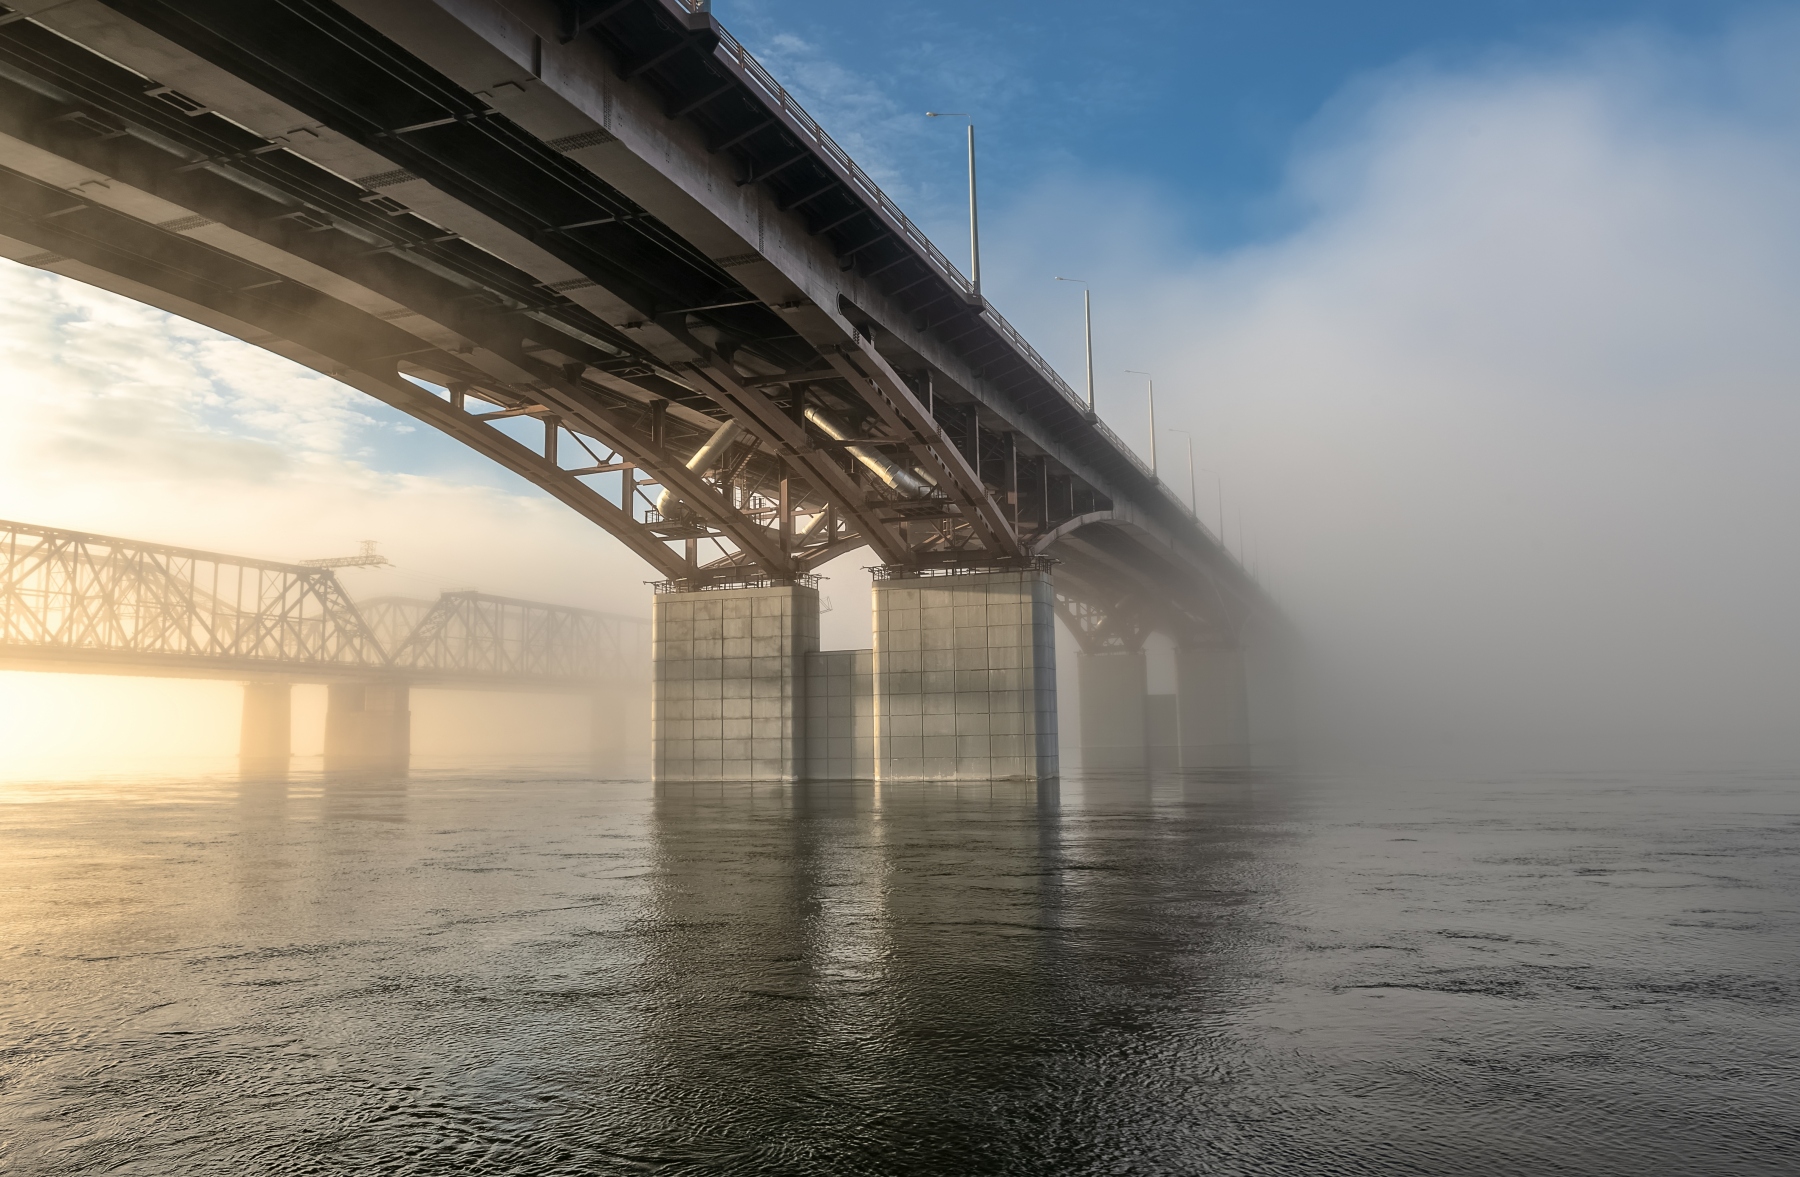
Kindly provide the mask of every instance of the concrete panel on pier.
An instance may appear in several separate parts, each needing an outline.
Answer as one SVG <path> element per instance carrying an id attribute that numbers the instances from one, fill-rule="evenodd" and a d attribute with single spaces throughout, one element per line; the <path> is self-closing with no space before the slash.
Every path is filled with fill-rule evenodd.
<path id="1" fill-rule="evenodd" d="M 800 585 L 658 593 L 652 614 L 655 672 L 652 722 L 656 778 L 665 781 L 708 780 L 797 781 L 805 775 L 805 679 L 807 655 L 817 651 L 819 599 L 816 589 Z"/>
<path id="2" fill-rule="evenodd" d="M 874 588 L 875 616 L 874 676 L 876 729 L 875 770 L 879 780 L 948 780 L 1043 779 L 1058 776 L 1053 597 L 1049 572 L 1033 569 L 876 581 Z"/>
<path id="3" fill-rule="evenodd" d="M 812 780 L 870 780 L 874 778 L 874 650 L 821 651 L 806 656 L 806 776 Z"/>

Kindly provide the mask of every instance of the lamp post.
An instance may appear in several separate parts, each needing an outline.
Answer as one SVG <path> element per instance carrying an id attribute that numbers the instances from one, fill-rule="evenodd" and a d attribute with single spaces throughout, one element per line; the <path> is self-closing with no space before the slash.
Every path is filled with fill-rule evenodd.
<path id="1" fill-rule="evenodd" d="M 967 127 L 969 194 L 969 214 L 971 245 L 971 281 L 972 293 L 979 302 L 981 291 L 977 191 L 975 128 L 972 120 Z M 971 117 L 964 112 L 926 112 L 926 117 Z"/>
<path id="2" fill-rule="evenodd" d="M 1153 377 L 1150 373 L 1139 370 L 1125 370 L 1130 374 L 1142 374 L 1147 376 L 1147 391 L 1149 414 L 1150 460 L 1152 476 L 1157 479 L 1158 473 Z"/>
<path id="3" fill-rule="evenodd" d="M 1091 291 L 1084 280 L 1063 277 L 1059 277 L 1054 280 L 1078 284 L 1083 287 L 1084 299 L 1084 326 L 1086 357 L 1086 385 L 1087 415 L 1091 421 L 1096 416 L 1093 366 L 1093 352 L 1091 318 Z"/>

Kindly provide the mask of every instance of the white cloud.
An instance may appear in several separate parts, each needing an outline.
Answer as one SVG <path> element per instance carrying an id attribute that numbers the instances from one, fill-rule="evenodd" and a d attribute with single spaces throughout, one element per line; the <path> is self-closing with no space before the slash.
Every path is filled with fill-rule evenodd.
<path id="1" fill-rule="evenodd" d="M 1223 470 L 1230 517 L 1249 520 L 1252 559 L 1362 697 L 1415 728 L 1483 729 L 1541 740 L 1565 731 L 1639 740 L 1710 733 L 1789 743 L 1800 692 L 1800 629 L 1788 598 L 1800 565 L 1791 521 L 1800 505 L 1793 450 L 1800 410 L 1800 84 L 1755 65 L 1800 51 L 1800 23 L 1764 21 L 1718 44 L 1678 46 L 1635 35 L 1599 40 L 1554 60 L 1500 59 L 1473 73 L 1402 71 L 1363 83 L 1330 113 L 1294 164 L 1288 199 L 1305 212 L 1293 233 L 1227 254 L 1194 258 L 1169 249 L 1180 221 L 1151 191 L 1126 183 L 1070 178 L 1047 184 L 997 232 L 993 284 L 1067 371 L 1079 370 L 1078 307 L 1048 277 L 1077 267 L 1095 283 L 1104 413 L 1126 438 L 1142 437 L 1141 389 L 1118 370 L 1144 366 L 1158 372 L 1164 424 L 1195 428 L 1203 464 Z M 1106 227 L 1073 245 L 1071 225 Z"/>

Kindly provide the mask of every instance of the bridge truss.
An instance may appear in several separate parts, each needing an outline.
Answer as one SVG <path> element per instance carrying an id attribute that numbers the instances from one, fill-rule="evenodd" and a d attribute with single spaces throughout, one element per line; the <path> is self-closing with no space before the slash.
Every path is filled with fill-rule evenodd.
<path id="1" fill-rule="evenodd" d="M 436 602 L 382 597 L 361 608 L 349 599 L 333 571 L 0 521 L 0 668 L 81 671 L 187 677 L 312 681 L 402 679 L 417 685 L 554 690 L 590 689 L 609 673 L 647 661 L 647 622 L 632 618 L 471 592 L 446 593 Z"/>

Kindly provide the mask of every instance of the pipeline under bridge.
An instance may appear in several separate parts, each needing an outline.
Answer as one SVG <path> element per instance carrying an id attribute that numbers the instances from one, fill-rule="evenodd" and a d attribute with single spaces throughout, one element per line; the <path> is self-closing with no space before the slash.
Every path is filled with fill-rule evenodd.
<path id="1" fill-rule="evenodd" d="M 245 683 L 241 757 L 252 772 L 285 769 L 291 750 L 291 688 L 294 683 L 325 683 L 328 688 L 325 755 L 327 769 L 402 771 L 410 755 L 410 693 L 413 687 L 579 694 L 604 698 L 649 655 L 649 623 L 642 619 L 467 591 L 446 592 L 433 602 L 391 596 L 353 602 L 330 569 L 253 559 L 0 520 L 0 669 L 240 680 Z"/>
<path id="2" fill-rule="evenodd" d="M 1182 764 L 1243 764 L 1251 755 L 1245 652 L 1281 634 L 1279 613 L 1238 562 L 699 0 L 12 0 L 0 22 L 0 255 L 134 297 L 241 338 L 353 385 L 508 467 L 612 534 L 657 573 L 655 746 L 664 779 L 795 779 L 818 771 L 816 740 L 845 744 L 881 779 L 983 779 L 1058 773 L 1053 627 L 1059 613 L 1078 635 L 1089 760 L 1141 764 L 1149 742 L 1142 640 L 1161 631 L 1181 650 L 1175 735 Z M 831 558 L 866 547 L 877 567 L 865 724 L 841 730 L 806 702 L 844 676 L 806 673 L 819 658 L 813 573 Z"/>

